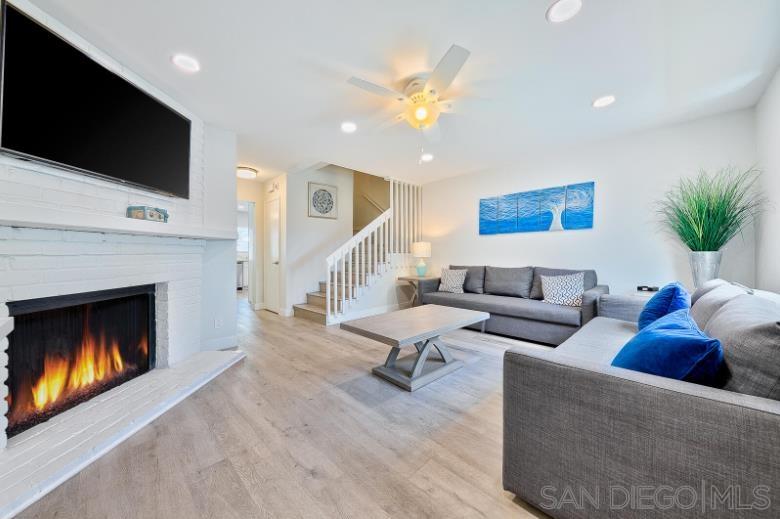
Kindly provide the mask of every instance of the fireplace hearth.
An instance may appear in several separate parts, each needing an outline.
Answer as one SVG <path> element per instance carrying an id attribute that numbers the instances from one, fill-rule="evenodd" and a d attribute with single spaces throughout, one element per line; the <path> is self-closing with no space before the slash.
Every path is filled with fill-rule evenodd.
<path id="1" fill-rule="evenodd" d="M 133 287 L 7 303 L 15 324 L 13 332 L 9 335 L 8 358 L 8 423 L 6 434 L 10 437 L 150 370 L 155 364 L 154 284 Z"/>

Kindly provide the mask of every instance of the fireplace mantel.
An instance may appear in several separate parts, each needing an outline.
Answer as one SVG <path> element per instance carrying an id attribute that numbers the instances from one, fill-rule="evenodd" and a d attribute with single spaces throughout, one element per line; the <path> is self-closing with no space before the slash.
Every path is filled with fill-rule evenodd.
<path id="1" fill-rule="evenodd" d="M 152 236 L 173 237 L 197 239 L 211 239 L 232 240 L 236 239 L 235 229 L 231 230 L 223 229 L 212 229 L 208 227 L 155 222 L 133 219 L 122 216 L 104 215 L 87 217 L 84 213 L 57 209 L 42 208 L 24 204 L 18 204 L 3 202 L 0 206 L 0 226 L 45 229 L 66 230 Z"/>

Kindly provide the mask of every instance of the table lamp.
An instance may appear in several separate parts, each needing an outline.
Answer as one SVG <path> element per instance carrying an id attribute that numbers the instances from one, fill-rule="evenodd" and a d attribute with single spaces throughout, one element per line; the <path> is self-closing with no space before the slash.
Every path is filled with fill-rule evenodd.
<path id="1" fill-rule="evenodd" d="M 416 266 L 417 275 L 420 277 L 424 277 L 427 271 L 427 266 L 424 261 L 424 258 L 431 258 L 431 242 L 413 242 L 411 248 L 412 256 L 420 259 L 419 263 Z"/>

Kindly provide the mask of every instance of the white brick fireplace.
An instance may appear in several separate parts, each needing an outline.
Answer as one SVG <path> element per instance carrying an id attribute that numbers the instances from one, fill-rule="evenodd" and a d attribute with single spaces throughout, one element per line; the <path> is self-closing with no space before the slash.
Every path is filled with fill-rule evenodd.
<path id="1" fill-rule="evenodd" d="M 182 106 L 25 0 L 12 0 L 14 4 L 109 68 L 191 119 L 190 199 L 173 198 L 0 154 L 0 517 L 10 516 L 44 494 L 244 356 L 239 352 L 212 352 L 235 345 L 235 235 L 236 231 L 235 134 L 208 125 Z M 8 443 L 6 438 L 8 335 L 13 330 L 7 302 L 150 284 L 155 284 L 156 368 L 13 437 Z M 124 216 L 128 205 L 148 205 L 169 210 L 169 224 L 128 219 Z M 129 393 L 146 396 L 148 403 L 128 397 Z M 115 410 L 125 406 L 120 417 Z M 132 391 L 121 389 L 132 384 Z"/>
<path id="2" fill-rule="evenodd" d="M 8 310 L 4 301 L 15 301 L 156 283 L 156 335 L 157 367 L 168 367 L 200 351 L 200 328 L 191 324 L 201 321 L 201 287 L 203 240 L 54 230 L 47 230 L 0 227 L 0 315 L 7 316 Z M 0 421 L 0 447 L 5 445 L 5 416 Z M 0 367 L 0 383 L 4 383 L 8 375 L 4 361 Z M 0 404 L 0 415 L 6 415 L 7 405 L 4 399 Z M 7 340 L 2 344 L 7 347 Z"/>

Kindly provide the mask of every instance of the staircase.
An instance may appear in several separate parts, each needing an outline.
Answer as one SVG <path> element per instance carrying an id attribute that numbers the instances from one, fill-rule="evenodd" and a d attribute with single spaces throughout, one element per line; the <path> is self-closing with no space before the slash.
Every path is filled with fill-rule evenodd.
<path id="1" fill-rule="evenodd" d="M 325 261 L 326 271 L 325 280 L 319 282 L 318 290 L 307 294 L 306 303 L 293 305 L 294 316 L 325 324 L 335 324 L 372 311 L 361 304 L 362 297 L 378 283 L 390 276 L 395 279 L 397 269 L 411 267 L 411 243 L 421 238 L 421 187 L 390 179 L 390 208 L 329 255 Z"/>

